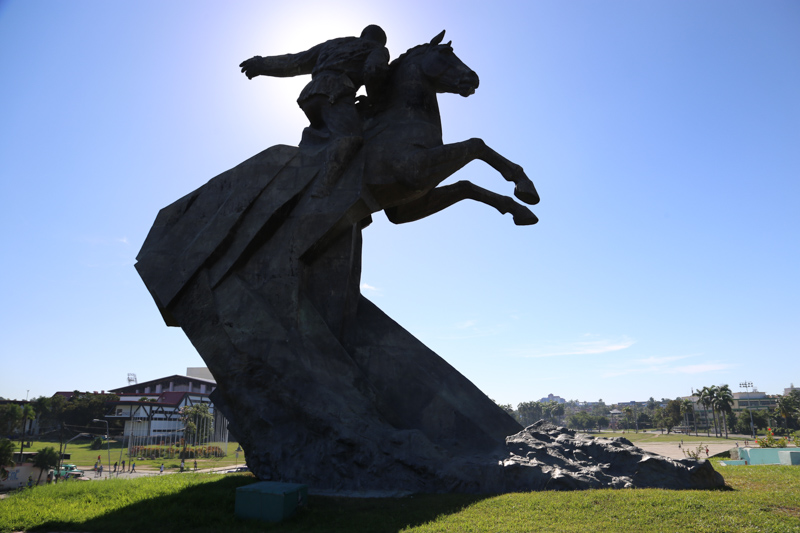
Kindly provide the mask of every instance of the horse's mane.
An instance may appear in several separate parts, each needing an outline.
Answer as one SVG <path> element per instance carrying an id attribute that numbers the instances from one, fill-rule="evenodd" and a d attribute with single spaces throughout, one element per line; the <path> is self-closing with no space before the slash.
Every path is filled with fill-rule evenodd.
<path id="1" fill-rule="evenodd" d="M 391 79 L 391 78 L 402 64 L 406 60 L 421 54 L 429 49 L 433 46 L 438 46 L 429 43 L 425 43 L 413 47 L 409 49 L 390 63 L 388 78 Z"/>
<path id="2" fill-rule="evenodd" d="M 391 61 L 386 79 L 387 86 L 392 83 L 399 69 L 406 61 L 429 51 L 432 47 L 443 46 L 449 46 L 449 42 L 447 45 L 441 45 L 429 43 L 424 43 L 411 48 Z M 378 114 L 385 110 L 388 104 L 388 91 L 384 91 L 379 98 L 372 98 L 365 104 L 359 103 L 357 108 L 363 120 L 375 117 Z"/>

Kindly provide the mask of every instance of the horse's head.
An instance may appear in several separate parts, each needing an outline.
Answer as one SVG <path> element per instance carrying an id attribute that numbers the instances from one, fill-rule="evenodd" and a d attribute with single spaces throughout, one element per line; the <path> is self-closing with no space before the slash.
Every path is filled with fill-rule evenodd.
<path id="1" fill-rule="evenodd" d="M 465 97 L 473 94 L 479 85 L 478 75 L 460 60 L 455 54 L 451 45 L 451 41 L 445 44 L 440 44 L 443 39 L 445 32 L 444 30 L 434 37 L 427 46 L 426 52 L 422 56 L 420 66 L 425 76 L 432 82 L 439 93 L 455 93 Z"/>
<path id="2" fill-rule="evenodd" d="M 396 60 L 398 63 L 413 64 L 437 93 L 450 93 L 459 94 L 465 97 L 474 93 L 479 84 L 478 75 L 460 60 L 455 54 L 450 42 L 441 45 L 445 32 L 444 30 L 428 43 L 413 48 Z"/>

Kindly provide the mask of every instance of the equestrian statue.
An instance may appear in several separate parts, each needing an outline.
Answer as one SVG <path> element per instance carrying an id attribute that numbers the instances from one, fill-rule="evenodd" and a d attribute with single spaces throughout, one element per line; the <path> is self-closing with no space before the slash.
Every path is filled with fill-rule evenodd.
<path id="1" fill-rule="evenodd" d="M 538 222 L 527 206 L 540 202 L 537 190 L 521 168 L 476 138 L 444 145 L 437 98 L 442 92 L 470 96 L 478 87 L 480 78 L 457 57 L 450 42 L 443 44 L 444 32 L 390 61 L 383 29 L 371 24 L 359 36 L 329 40 L 301 53 L 247 59 L 239 65 L 246 77 L 312 75 L 297 102 L 310 120 L 298 146 L 274 145 L 224 173 L 160 211 L 138 255 L 136 267 L 168 326 L 181 326 L 218 382 L 210 397 L 245 452 L 248 466 L 259 479 L 304 483 L 318 490 L 493 493 L 521 490 L 654 486 L 652 472 L 675 471 L 655 485 L 670 488 L 717 487 L 722 479 L 708 464 L 683 464 L 663 458 L 645 460 L 629 442 L 593 439 L 542 423 L 524 428 L 451 366 L 360 294 L 362 233 L 379 210 L 395 224 L 417 221 L 466 199 L 489 205 L 522 227 Z M 483 160 L 513 185 L 515 199 L 462 180 L 443 187 L 439 184 L 473 160 Z M 623 447 L 630 459 L 621 461 Z M 356 96 L 362 86 L 367 96 Z"/>

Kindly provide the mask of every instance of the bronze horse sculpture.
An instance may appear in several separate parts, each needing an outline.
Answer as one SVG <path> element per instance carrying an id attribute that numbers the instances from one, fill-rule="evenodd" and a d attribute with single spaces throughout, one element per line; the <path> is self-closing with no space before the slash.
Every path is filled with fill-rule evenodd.
<path id="1" fill-rule="evenodd" d="M 362 230 L 371 222 L 371 214 L 383 210 L 392 223 L 416 221 L 469 198 L 510 214 L 517 225 L 535 224 L 537 219 L 523 204 L 465 181 L 439 187 L 440 183 L 474 159 L 482 159 L 513 184 L 515 197 L 530 205 L 540 201 L 534 187 L 521 168 L 476 139 L 443 145 L 437 93 L 473 94 L 479 79 L 455 54 L 441 33 L 428 43 L 413 48 L 391 63 L 386 89 L 381 98 L 359 105 L 364 125 L 364 144 L 333 184 L 324 179 L 326 141 L 306 132 L 299 147 L 276 145 L 227 171 L 159 212 L 135 265 L 168 325 L 181 326 L 218 381 L 211 397 L 246 453 L 247 464 L 259 479 L 304 482 L 317 489 L 490 492 L 576 485 L 552 482 L 542 470 L 510 468 L 506 437 L 521 433 L 521 426 L 474 385 L 360 294 Z M 586 486 L 603 486 L 596 479 Z"/>
<path id="2" fill-rule="evenodd" d="M 400 223 L 416 220 L 437 212 L 461 200 L 470 199 L 490 205 L 502 213 L 511 213 L 517 225 L 535 224 L 538 220 L 529 210 L 506 196 L 502 196 L 465 181 L 446 187 L 436 186 L 473 160 L 483 160 L 516 186 L 515 195 L 525 203 L 535 205 L 540 199 L 533 185 L 520 166 L 509 161 L 477 138 L 444 146 L 436 93 L 455 93 L 466 97 L 474 93 L 478 86 L 478 76 L 456 56 L 450 44 L 440 44 L 444 31 L 428 44 L 415 47 L 394 62 L 386 102 L 375 106 L 382 110 L 366 124 L 366 152 L 365 185 L 375 191 L 390 221 Z M 384 186 L 391 190 L 386 196 L 377 191 Z M 375 153 L 388 156 L 373 157 Z"/>

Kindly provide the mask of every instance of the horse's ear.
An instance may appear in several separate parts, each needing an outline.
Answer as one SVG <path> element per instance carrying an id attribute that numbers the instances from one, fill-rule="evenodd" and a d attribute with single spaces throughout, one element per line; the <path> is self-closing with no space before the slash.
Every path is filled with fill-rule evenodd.
<path id="1" fill-rule="evenodd" d="M 445 30 L 442 30 L 442 32 L 435 36 L 430 42 L 431 45 L 437 45 L 441 43 L 445 34 Z"/>
<path id="2" fill-rule="evenodd" d="M 452 40 L 450 40 L 446 45 L 446 46 L 451 47 L 452 47 Z"/>

